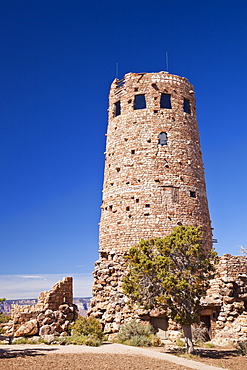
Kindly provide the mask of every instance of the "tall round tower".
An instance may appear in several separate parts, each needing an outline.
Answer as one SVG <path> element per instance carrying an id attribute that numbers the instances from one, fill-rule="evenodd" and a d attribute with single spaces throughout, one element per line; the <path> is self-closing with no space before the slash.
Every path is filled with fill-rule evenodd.
<path id="1" fill-rule="evenodd" d="M 212 236 L 201 153 L 193 86 L 184 78 L 164 72 L 157 73 L 127 73 L 122 80 L 115 79 L 111 86 L 109 100 L 109 120 L 107 136 L 103 197 L 100 227 L 100 258 L 96 263 L 92 302 L 90 311 L 100 318 L 106 325 L 106 332 L 114 331 L 124 318 L 130 314 L 125 304 L 126 299 L 121 292 L 121 280 L 124 273 L 121 255 L 143 239 L 163 237 L 171 232 L 177 225 L 186 225 L 201 226 L 205 251 L 212 247 Z M 113 320 L 108 321 L 110 313 Z"/>

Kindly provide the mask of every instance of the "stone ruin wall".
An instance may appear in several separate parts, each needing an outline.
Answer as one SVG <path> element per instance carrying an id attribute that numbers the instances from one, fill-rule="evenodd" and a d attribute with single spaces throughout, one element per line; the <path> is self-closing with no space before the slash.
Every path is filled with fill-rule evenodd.
<path id="1" fill-rule="evenodd" d="M 52 310 L 54 311 L 58 309 L 60 305 L 64 304 L 68 304 L 69 306 L 73 305 L 73 277 L 66 277 L 60 281 L 55 284 L 50 291 L 45 291 L 40 293 L 37 304 L 33 305 L 17 305 L 13 304 L 11 312 L 11 318 L 16 317 L 14 316 L 21 315 L 23 323 L 30 320 L 32 318 L 36 318 L 39 313 L 43 312 L 48 309 Z"/>
<path id="2" fill-rule="evenodd" d="M 60 336 L 62 332 L 66 335 L 69 323 L 73 321 L 76 318 L 77 312 L 75 305 L 73 305 L 73 277 L 65 277 L 54 285 L 50 291 L 41 292 L 36 305 L 12 305 L 11 316 L 11 320 L 6 326 L 5 335 L 17 337 L 22 336 L 40 335 L 42 336 L 51 334 Z"/>
<path id="3" fill-rule="evenodd" d="M 211 323 L 211 335 L 216 343 L 221 344 L 227 343 L 227 341 L 234 341 L 242 339 L 247 339 L 247 256 L 233 256 L 229 254 L 224 254 L 220 259 L 214 279 L 211 282 L 206 298 L 202 300 L 202 305 L 204 308 L 201 313 L 204 316 L 209 316 Z"/>
<path id="4" fill-rule="evenodd" d="M 157 237 L 163 237 L 171 232 L 175 226 L 182 225 L 200 226 L 203 231 L 204 247 L 208 251 L 212 246 L 212 231 L 208 208 L 204 175 L 197 121 L 193 86 L 184 78 L 164 72 L 158 73 L 128 73 L 123 80 L 114 80 L 111 86 L 109 98 L 109 117 L 105 158 L 104 184 L 100 226 L 100 258 L 95 264 L 93 294 L 89 313 L 100 319 L 104 326 L 106 333 L 116 332 L 120 324 L 131 318 L 138 317 L 137 313 L 132 311 L 126 303 L 127 299 L 122 292 L 122 278 L 126 272 L 122 255 L 141 240 Z M 146 109 L 134 109 L 135 95 L 145 94 Z M 171 102 L 171 109 L 160 108 L 161 94 L 170 94 Z M 163 132 L 167 135 L 167 145 L 160 145 L 159 135 Z M 190 103 L 190 113 L 184 111 L 184 98 Z M 116 115 L 116 103 L 120 104 L 120 114 Z"/>

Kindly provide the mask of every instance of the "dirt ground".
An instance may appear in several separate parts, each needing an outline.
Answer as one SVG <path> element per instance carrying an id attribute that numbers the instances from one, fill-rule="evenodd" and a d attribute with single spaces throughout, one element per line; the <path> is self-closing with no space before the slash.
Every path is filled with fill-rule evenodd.
<path id="1" fill-rule="evenodd" d="M 155 359 L 145 356 L 110 354 L 94 354 L 90 353 L 78 354 L 46 354 L 38 355 L 34 353 L 11 353 L 8 357 L 0 358 L 0 368 L 7 370 L 19 369 L 24 370 L 37 370 L 41 369 L 46 370 L 91 370 L 145 370 L 149 369 L 151 370 L 155 369 L 170 370 L 189 370 L 189 368 L 162 360 Z"/>
<path id="2" fill-rule="evenodd" d="M 178 355 L 185 358 L 193 359 L 195 361 L 201 362 L 209 365 L 221 368 L 226 368 L 232 370 L 247 370 L 247 356 L 241 356 L 237 350 L 233 347 L 224 348 L 222 347 L 216 347 L 212 348 L 207 349 L 203 348 L 197 349 L 197 356 L 182 355 Z M 173 352 L 168 352 L 171 353 Z"/>
<path id="3" fill-rule="evenodd" d="M 71 346 L 73 349 L 65 348 L 69 346 L 63 346 L 65 354 L 51 346 L 47 346 L 40 351 L 39 349 L 26 347 L 21 349 L 13 345 L 5 349 L 1 346 L 0 353 L 0 369 L 9 370 L 17 369 L 26 370 L 80 370 L 154 370 L 158 369 L 167 370 L 189 370 L 189 367 L 159 359 L 137 354 L 125 353 L 97 353 L 91 352 L 75 353 L 78 346 Z M 224 349 L 220 348 L 209 349 L 198 349 L 198 355 L 193 357 L 186 356 L 186 358 L 221 368 L 225 368 L 233 370 L 243 370 L 247 369 L 247 356 L 239 356 L 236 350 L 232 348 Z M 155 351 L 163 352 L 163 348 L 156 348 Z"/>

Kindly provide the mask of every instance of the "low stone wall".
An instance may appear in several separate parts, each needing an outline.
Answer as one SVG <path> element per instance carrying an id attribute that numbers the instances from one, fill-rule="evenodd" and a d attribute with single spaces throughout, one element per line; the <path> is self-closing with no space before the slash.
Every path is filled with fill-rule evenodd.
<path id="1" fill-rule="evenodd" d="M 11 320 L 5 325 L 5 335 L 14 337 L 40 335 L 41 336 L 53 334 L 57 336 L 62 335 L 67 335 L 69 324 L 76 319 L 77 313 L 77 307 L 73 303 L 73 281 L 72 277 L 65 277 L 54 285 L 50 291 L 46 291 L 41 293 L 38 299 L 38 303 L 35 305 L 12 305 Z"/>

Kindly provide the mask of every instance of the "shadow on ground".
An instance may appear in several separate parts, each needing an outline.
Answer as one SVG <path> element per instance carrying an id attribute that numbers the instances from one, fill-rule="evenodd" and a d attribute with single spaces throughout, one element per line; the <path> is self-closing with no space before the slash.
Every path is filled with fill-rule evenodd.
<path id="1" fill-rule="evenodd" d="M 202 358 L 221 359 L 227 359 L 239 356 L 240 352 L 236 349 L 214 349 L 196 348 L 195 351 L 195 355 L 196 355 Z M 176 355 L 183 356 L 183 355 L 188 356 L 185 351 L 185 348 L 178 347 L 176 348 L 166 349 L 165 348 L 163 352 Z"/>
<path id="2" fill-rule="evenodd" d="M 0 359 L 7 358 L 13 358 L 31 356 L 31 357 L 38 356 L 43 356 L 48 352 L 58 350 L 55 348 L 48 348 L 46 349 L 42 348 L 42 353 L 41 350 L 37 348 L 38 349 L 11 349 L 7 348 L 5 349 L 0 349 Z"/>
<path id="3" fill-rule="evenodd" d="M 206 358 L 219 359 L 225 359 L 233 357 L 236 357 L 240 355 L 239 351 L 235 349 L 224 350 L 214 349 L 199 349 L 198 352 L 199 352 L 198 355 L 203 358 L 208 357 Z"/>

